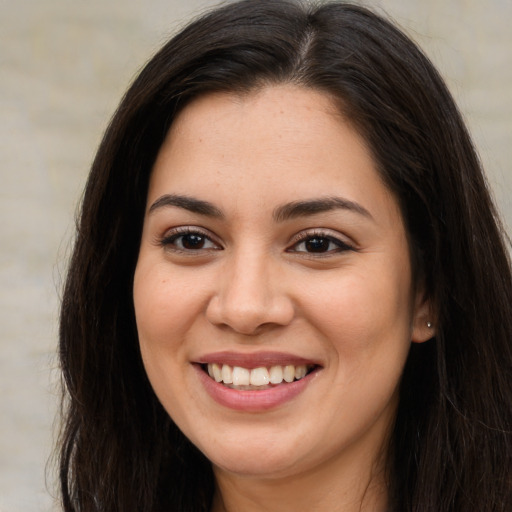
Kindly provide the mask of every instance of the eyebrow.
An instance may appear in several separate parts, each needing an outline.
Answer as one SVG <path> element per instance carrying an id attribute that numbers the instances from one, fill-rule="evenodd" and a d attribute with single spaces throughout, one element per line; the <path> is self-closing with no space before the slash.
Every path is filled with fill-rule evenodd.
<path id="1" fill-rule="evenodd" d="M 275 222 L 282 222 L 300 217 L 305 217 L 334 210 L 341 209 L 351 211 L 373 220 L 373 218 L 369 211 L 359 204 L 353 201 L 338 197 L 329 197 L 300 201 L 290 202 L 276 208 L 273 213 L 273 218 Z M 173 194 L 165 194 L 156 200 L 149 209 L 149 214 L 161 208 L 170 207 L 178 207 L 204 216 L 218 218 L 224 218 L 224 214 L 220 209 L 210 202 L 198 199 L 188 196 Z"/>
<path id="2" fill-rule="evenodd" d="M 373 220 L 373 218 L 369 211 L 358 203 L 339 197 L 329 197 L 325 198 L 291 202 L 275 209 L 273 216 L 276 222 L 281 222 L 295 218 L 313 215 L 339 209 L 347 210 L 364 216 Z"/>
<path id="3" fill-rule="evenodd" d="M 151 206 L 149 209 L 149 213 L 151 213 L 158 209 L 171 206 L 181 208 L 189 211 L 195 213 L 209 217 L 222 218 L 224 216 L 220 209 L 211 203 L 206 201 L 182 195 L 170 194 L 166 194 L 157 199 Z"/>

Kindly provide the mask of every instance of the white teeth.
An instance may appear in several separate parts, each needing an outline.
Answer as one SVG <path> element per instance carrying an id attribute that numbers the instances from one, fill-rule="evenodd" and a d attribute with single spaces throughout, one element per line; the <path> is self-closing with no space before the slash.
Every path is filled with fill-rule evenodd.
<path id="1" fill-rule="evenodd" d="M 270 383 L 275 384 L 279 384 L 282 382 L 283 378 L 283 368 L 280 366 L 272 366 L 270 370 Z"/>
<path id="2" fill-rule="evenodd" d="M 295 379 L 299 380 L 300 379 L 306 376 L 307 372 L 307 370 L 306 365 L 299 365 L 295 367 Z"/>
<path id="3" fill-rule="evenodd" d="M 214 364 L 212 365 L 208 365 L 209 368 L 212 367 L 213 378 L 217 381 L 215 382 L 220 382 L 224 379 L 222 379 L 222 374 L 220 366 L 218 364 Z"/>
<path id="4" fill-rule="evenodd" d="M 263 386 L 268 384 L 270 380 L 269 371 L 264 367 L 251 370 L 250 375 L 250 384 L 254 386 Z"/>
<path id="5" fill-rule="evenodd" d="M 232 383 L 237 386 L 242 386 L 250 384 L 250 371 L 244 368 L 233 366 L 232 380 L 233 378 Z"/>
<path id="6" fill-rule="evenodd" d="M 233 383 L 233 369 L 229 366 L 225 364 L 222 367 L 222 379 L 221 379 L 225 384 L 229 384 Z"/>
<path id="7" fill-rule="evenodd" d="M 295 366 L 291 365 L 288 365 L 284 367 L 283 376 L 284 380 L 289 383 L 293 382 L 295 378 Z"/>
<path id="8" fill-rule="evenodd" d="M 303 365 L 288 365 L 284 366 L 276 365 L 269 368 L 263 367 L 254 368 L 252 370 L 236 366 L 233 367 L 226 364 L 211 363 L 207 365 L 207 371 L 210 377 L 217 382 L 239 387 L 246 386 L 248 390 L 254 387 L 267 388 L 269 384 L 276 385 L 280 384 L 284 381 L 288 383 L 304 378 L 307 374 L 311 366 Z"/>

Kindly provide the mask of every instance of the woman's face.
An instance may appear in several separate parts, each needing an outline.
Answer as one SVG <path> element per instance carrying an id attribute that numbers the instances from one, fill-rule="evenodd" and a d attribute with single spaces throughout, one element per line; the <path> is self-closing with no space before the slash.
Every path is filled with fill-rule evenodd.
<path id="1" fill-rule="evenodd" d="M 246 96 L 211 94 L 195 100 L 180 113 L 161 148 L 151 176 L 143 232 L 134 285 L 134 301 L 142 358 L 156 395 L 180 429 L 213 462 L 215 470 L 250 476 L 281 477 L 344 465 L 352 461 L 373 463 L 384 443 L 396 410 L 398 384 L 411 342 L 428 339 L 427 306 L 413 291 L 408 243 L 397 202 L 380 179 L 364 140 L 337 112 L 329 97 L 308 89 L 284 85 L 269 87 Z"/>

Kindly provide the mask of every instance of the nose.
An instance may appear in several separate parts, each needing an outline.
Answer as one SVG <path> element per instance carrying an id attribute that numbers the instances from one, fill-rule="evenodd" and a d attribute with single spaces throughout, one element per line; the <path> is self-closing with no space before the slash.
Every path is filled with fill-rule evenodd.
<path id="1" fill-rule="evenodd" d="M 258 256 L 253 254 L 245 256 L 239 255 L 227 261 L 222 273 L 219 277 L 216 289 L 207 306 L 206 314 L 209 321 L 216 326 L 226 327 L 238 333 L 245 335 L 256 335 L 269 328 L 288 325 L 292 321 L 294 314 L 294 304 L 286 290 L 286 286 L 278 265 L 272 262 L 269 256 Z"/>

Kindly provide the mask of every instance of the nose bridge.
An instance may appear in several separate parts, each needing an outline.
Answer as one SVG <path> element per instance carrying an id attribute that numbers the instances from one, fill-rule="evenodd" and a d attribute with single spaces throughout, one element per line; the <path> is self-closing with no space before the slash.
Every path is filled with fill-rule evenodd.
<path id="1" fill-rule="evenodd" d="M 279 264 L 270 254 L 261 247 L 248 246 L 235 251 L 226 261 L 215 295 L 212 299 L 208 309 L 209 318 L 213 323 L 226 325 L 238 332 L 245 334 L 255 334 L 262 325 L 286 325 L 293 316 L 293 307 L 289 298 L 279 277 Z"/>
<path id="2" fill-rule="evenodd" d="M 232 306 L 237 305 L 248 310 L 252 309 L 256 312 L 266 310 L 272 301 L 273 296 L 276 292 L 276 282 L 273 278 L 275 264 L 267 253 L 262 250 L 254 251 L 249 249 L 242 251 L 234 257 L 231 270 L 227 274 L 226 300 L 233 303 Z"/>

